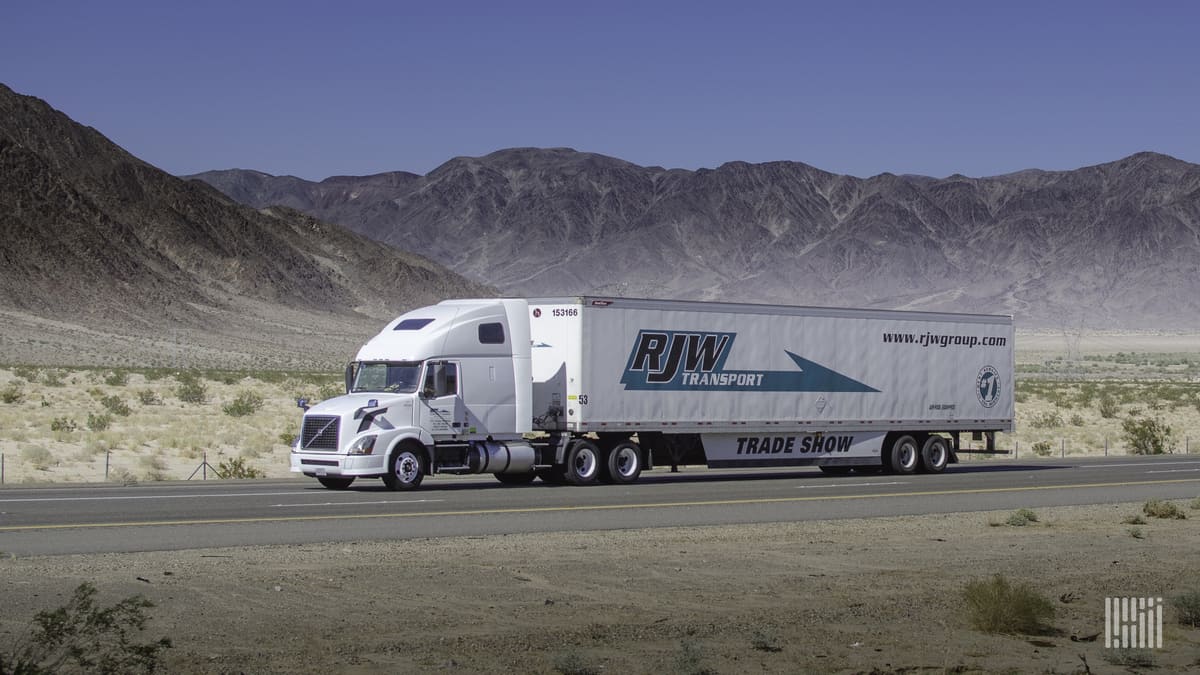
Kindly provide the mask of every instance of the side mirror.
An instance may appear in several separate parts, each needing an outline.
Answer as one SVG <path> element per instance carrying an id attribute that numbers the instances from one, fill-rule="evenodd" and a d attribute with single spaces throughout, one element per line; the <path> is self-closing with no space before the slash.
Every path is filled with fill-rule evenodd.
<path id="1" fill-rule="evenodd" d="M 296 401 L 297 407 L 298 407 L 306 411 L 309 409 L 308 400 L 307 398 L 298 398 Z"/>

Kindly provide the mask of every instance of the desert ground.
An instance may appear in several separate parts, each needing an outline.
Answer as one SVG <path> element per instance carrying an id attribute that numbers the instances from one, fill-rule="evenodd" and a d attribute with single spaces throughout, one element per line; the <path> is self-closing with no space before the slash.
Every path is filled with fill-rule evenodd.
<path id="1" fill-rule="evenodd" d="M 139 593 L 154 603 L 140 643 L 169 637 L 174 645 L 160 656 L 164 673 L 473 672 L 556 673 L 1033 673 L 1196 672 L 1200 667 L 1200 628 L 1179 625 L 1175 606 L 1166 606 L 1163 649 L 1127 651 L 1104 648 L 1104 597 L 1111 596 L 1173 597 L 1200 587 L 1200 512 L 1181 502 L 1189 518 L 1123 523 L 1141 510 L 1140 503 L 1038 510 L 1036 522 L 1020 527 L 1005 524 L 1011 514 L 995 512 L 683 529 L 661 529 L 37 558 L 0 557 L 0 646 L 26 639 L 31 615 L 63 605 L 80 582 L 95 585 L 102 606 Z M 1039 635 L 992 635 L 972 628 L 963 593 L 965 585 L 995 575 L 1030 584 L 1056 610 L 1048 630 Z"/>
<path id="2" fill-rule="evenodd" d="M 1200 500 L 1177 504 L 1188 518 L 1135 520 L 1141 503 L 1041 509 L 1036 523 L 1008 526 L 1009 513 L 974 513 L 846 521 L 792 522 L 750 526 L 644 530 L 29 558 L 0 555 L 0 653 L 28 643 L 32 616 L 63 606 L 80 583 L 93 583 L 103 604 L 140 594 L 156 604 L 141 639 L 170 638 L 175 645 L 160 657 L 163 672 L 523 672 L 560 673 L 929 672 L 1189 672 L 1200 669 L 1200 629 L 1179 624 L 1179 609 L 1167 605 L 1164 649 L 1131 652 L 1103 647 L 1104 597 L 1174 597 L 1200 589 Z M 317 400 L 338 394 L 341 376 L 332 368 L 272 370 L 11 365 L 0 367 L 0 444 L 5 485 L 113 481 L 128 483 L 203 477 L 202 464 L 231 475 L 286 476 L 288 446 L 300 418 L 294 398 Z M 999 440 L 1026 460 L 1038 454 L 1124 454 L 1124 420 L 1152 418 L 1170 427 L 1174 452 L 1200 450 L 1200 336 L 1104 336 L 1095 343 L 1036 334 L 1018 339 L 1017 433 Z M 965 585 L 997 575 L 1030 586 L 1054 605 L 1050 629 L 1036 635 L 989 634 L 973 628 L 963 595 Z M 975 456 L 964 461 L 1010 461 Z"/>

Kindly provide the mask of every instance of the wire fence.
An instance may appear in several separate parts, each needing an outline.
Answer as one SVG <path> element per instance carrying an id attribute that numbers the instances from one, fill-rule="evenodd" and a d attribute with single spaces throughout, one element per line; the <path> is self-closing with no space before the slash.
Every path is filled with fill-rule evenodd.
<path id="1" fill-rule="evenodd" d="M 86 482 L 91 479 L 87 474 L 94 473 L 94 480 L 101 480 L 105 482 L 137 482 L 138 479 L 134 469 L 144 467 L 135 467 L 133 462 L 113 462 L 113 451 L 106 451 L 102 469 L 98 466 L 74 474 L 84 480 L 79 482 Z M 204 452 L 200 461 L 190 473 L 185 480 L 197 480 L 220 479 L 226 477 L 219 468 L 213 466 L 208 460 L 207 452 Z M 0 453 L 0 485 L 4 485 L 8 477 L 7 459 L 5 453 Z M 165 476 L 158 471 L 146 476 L 143 468 L 144 479 L 152 481 L 163 480 L 174 480 Z M 77 482 L 72 480 L 66 480 L 62 482 Z"/>

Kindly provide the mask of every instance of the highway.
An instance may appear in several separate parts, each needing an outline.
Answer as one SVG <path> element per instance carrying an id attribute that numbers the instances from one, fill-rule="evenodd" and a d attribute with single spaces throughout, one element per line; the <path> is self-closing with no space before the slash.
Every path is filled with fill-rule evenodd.
<path id="1" fill-rule="evenodd" d="M 87 485 L 0 488 L 0 554 L 26 556 L 397 539 L 538 532 L 693 526 L 870 517 L 1141 501 L 1152 498 L 1189 500 L 1200 496 L 1200 457 L 1170 456 L 973 462 L 952 466 L 943 475 L 873 475 L 827 476 L 814 469 L 722 471 L 692 468 L 673 474 L 664 469 L 647 472 L 635 485 L 551 486 L 536 482 L 527 486 L 504 486 L 489 475 L 430 477 L 418 491 L 400 493 L 387 491 L 379 480 L 360 480 L 348 491 L 327 490 L 311 479 L 145 483 L 131 486 Z"/>

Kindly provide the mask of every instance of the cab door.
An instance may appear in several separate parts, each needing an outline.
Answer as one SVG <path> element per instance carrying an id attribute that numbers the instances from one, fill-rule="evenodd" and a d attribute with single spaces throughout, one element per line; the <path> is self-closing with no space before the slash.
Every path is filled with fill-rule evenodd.
<path id="1" fill-rule="evenodd" d="M 442 435 L 456 435 L 462 433 L 463 408 L 460 390 L 459 363 L 451 361 L 427 362 L 425 373 L 425 378 L 419 393 L 420 402 L 418 415 L 420 426 L 435 436 Z"/>

